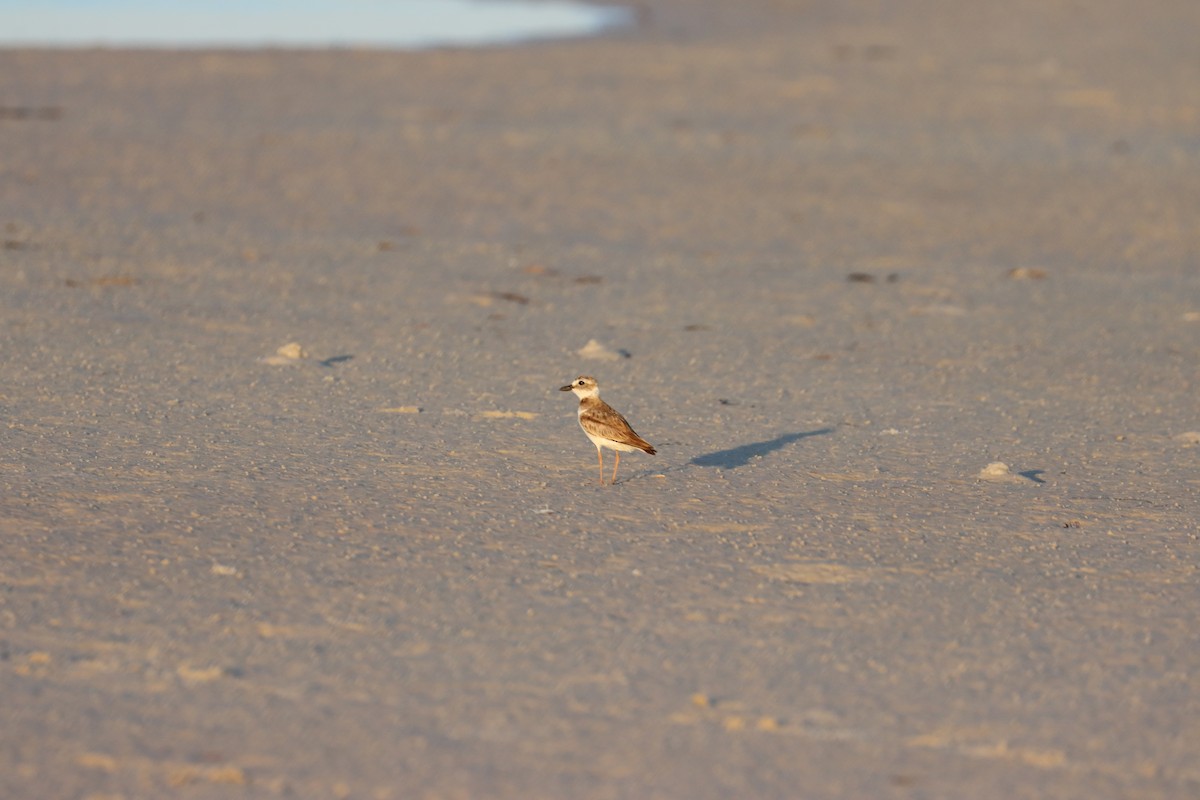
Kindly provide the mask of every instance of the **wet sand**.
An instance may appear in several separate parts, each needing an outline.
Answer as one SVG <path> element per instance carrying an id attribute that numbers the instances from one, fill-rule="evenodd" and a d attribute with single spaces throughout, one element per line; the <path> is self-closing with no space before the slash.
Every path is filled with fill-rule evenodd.
<path id="1" fill-rule="evenodd" d="M 476 51 L 286 53 L 0 52 L 0 409 L 0 795 L 7 797 L 653 797 L 1190 798 L 1200 794 L 1200 499 L 1200 192 L 1199 6 L 1191 1 L 1007 4 L 647 0 L 640 29 L 597 40 Z M 597 486 L 594 453 L 560 384 L 587 372 L 659 454 L 625 456 L 617 486 Z"/>

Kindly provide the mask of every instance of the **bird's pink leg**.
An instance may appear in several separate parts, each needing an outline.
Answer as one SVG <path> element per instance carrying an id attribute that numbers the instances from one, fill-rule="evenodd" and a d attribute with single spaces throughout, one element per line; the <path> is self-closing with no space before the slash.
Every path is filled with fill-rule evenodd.
<path id="1" fill-rule="evenodd" d="M 612 483 L 615 484 L 616 480 L 617 468 L 619 467 L 620 451 L 614 451 L 616 457 L 612 479 Z"/>
<path id="2" fill-rule="evenodd" d="M 597 447 L 598 460 L 599 464 L 600 474 L 600 484 L 604 486 L 604 475 L 602 457 L 602 448 Z"/>

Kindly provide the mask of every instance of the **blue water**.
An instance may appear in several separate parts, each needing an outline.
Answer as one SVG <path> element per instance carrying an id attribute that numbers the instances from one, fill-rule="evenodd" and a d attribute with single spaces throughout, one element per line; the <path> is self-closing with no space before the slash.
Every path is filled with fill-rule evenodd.
<path id="1" fill-rule="evenodd" d="M 232 47 L 237 48 L 272 47 L 301 48 L 349 47 L 407 49 L 446 46 L 473 46 L 591 35 L 632 22 L 628 9 L 554 0 L 241 0 L 0 0 L 0 47 L 25 46 L 79 47 L 84 46 L 174 48 Z"/>

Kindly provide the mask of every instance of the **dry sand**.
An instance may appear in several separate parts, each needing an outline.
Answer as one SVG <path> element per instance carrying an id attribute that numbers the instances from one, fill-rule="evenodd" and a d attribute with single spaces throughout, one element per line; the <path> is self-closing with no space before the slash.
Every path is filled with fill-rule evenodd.
<path id="1" fill-rule="evenodd" d="M 640 29 L 593 41 L 474 51 L 286 53 L 0 52 L 0 796 L 7 798 L 429 797 L 1190 798 L 1200 795 L 1199 389 L 1200 365 L 1200 4 L 1193 2 L 646 0 Z M 617 486 L 596 486 L 595 457 L 558 385 L 587 372 L 660 454 L 626 456 Z"/>

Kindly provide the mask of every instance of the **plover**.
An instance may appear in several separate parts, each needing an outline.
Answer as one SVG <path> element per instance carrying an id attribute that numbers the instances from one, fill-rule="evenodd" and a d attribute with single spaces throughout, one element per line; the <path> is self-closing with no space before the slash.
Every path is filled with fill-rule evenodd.
<path id="1" fill-rule="evenodd" d="M 616 460 L 611 481 L 615 483 L 620 453 L 640 450 L 653 456 L 656 452 L 655 448 L 639 436 L 631 427 L 624 417 L 600 398 L 597 381 L 591 376 L 581 375 L 570 384 L 560 387 L 560 391 L 573 391 L 580 399 L 578 410 L 578 421 L 584 432 L 597 448 L 601 485 L 604 485 L 604 474 L 602 448 L 609 448 L 615 452 Z"/>

